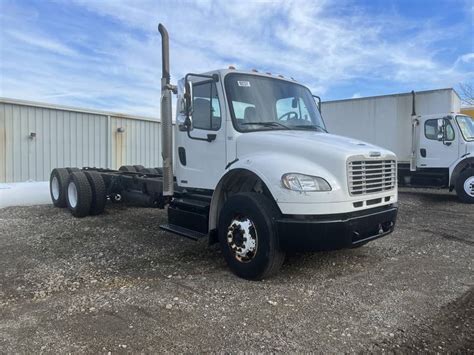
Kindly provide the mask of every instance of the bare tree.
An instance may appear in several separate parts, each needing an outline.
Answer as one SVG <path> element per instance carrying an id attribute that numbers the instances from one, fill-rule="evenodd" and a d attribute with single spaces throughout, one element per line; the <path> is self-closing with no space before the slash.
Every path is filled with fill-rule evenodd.
<path id="1" fill-rule="evenodd" d="M 474 104 L 474 87 L 472 83 L 460 83 L 459 86 L 460 93 L 461 99 L 463 105 L 473 106 Z"/>

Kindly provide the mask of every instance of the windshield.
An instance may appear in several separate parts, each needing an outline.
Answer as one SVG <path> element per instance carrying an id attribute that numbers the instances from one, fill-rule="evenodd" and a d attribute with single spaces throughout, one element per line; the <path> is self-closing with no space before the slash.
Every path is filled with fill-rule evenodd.
<path id="1" fill-rule="evenodd" d="M 459 126 L 463 136 L 466 141 L 474 141 L 474 120 L 469 116 L 464 116 L 458 115 L 456 118 L 457 122 Z"/>
<path id="2" fill-rule="evenodd" d="M 301 85 L 274 78 L 265 77 L 254 75 L 236 73 L 227 75 L 225 79 L 225 86 L 233 122 L 236 129 L 241 132 L 264 130 L 281 129 L 326 131 L 325 126 L 313 97 L 308 89 Z"/>

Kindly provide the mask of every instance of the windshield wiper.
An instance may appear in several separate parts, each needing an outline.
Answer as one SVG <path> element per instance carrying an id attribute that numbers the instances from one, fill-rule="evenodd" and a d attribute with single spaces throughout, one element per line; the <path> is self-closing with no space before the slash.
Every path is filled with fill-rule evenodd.
<path id="1" fill-rule="evenodd" d="M 265 122 L 249 122 L 241 123 L 241 125 L 259 125 L 267 127 L 281 127 L 287 129 L 291 129 L 291 128 L 279 122 L 273 121 L 269 121 Z"/>
<path id="2" fill-rule="evenodd" d="M 292 127 L 296 128 L 311 129 L 316 129 L 326 132 L 324 133 L 328 133 L 328 132 L 324 127 L 317 125 L 293 125 Z"/>

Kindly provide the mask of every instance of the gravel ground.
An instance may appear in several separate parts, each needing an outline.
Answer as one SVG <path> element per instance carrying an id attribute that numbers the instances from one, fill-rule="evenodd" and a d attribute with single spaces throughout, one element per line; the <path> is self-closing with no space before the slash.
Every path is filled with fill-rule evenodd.
<path id="1" fill-rule="evenodd" d="M 229 272 L 217 246 L 208 247 L 205 242 L 193 242 L 161 231 L 158 226 L 165 221 L 165 214 L 158 210 L 110 206 L 103 216 L 75 219 L 66 211 L 49 206 L 0 208 L 0 352 L 36 353 L 41 352 L 129 352 L 292 351 L 345 352 L 395 350 L 406 352 L 474 352 L 474 206 L 458 203 L 454 194 L 406 189 L 400 193 L 400 211 L 396 232 L 358 249 L 290 256 L 278 276 L 261 282 L 250 282 L 238 278 Z"/>

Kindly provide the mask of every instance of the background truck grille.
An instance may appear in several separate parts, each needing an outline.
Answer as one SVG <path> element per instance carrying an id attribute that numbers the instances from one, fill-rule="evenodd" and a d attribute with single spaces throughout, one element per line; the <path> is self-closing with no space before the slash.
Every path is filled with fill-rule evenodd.
<path id="1" fill-rule="evenodd" d="M 395 187 L 396 181 L 396 164 L 395 160 L 367 160 L 365 161 L 350 161 L 348 164 L 348 173 L 349 191 L 351 195 L 361 195 L 380 192 L 392 189 Z"/>

